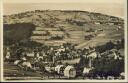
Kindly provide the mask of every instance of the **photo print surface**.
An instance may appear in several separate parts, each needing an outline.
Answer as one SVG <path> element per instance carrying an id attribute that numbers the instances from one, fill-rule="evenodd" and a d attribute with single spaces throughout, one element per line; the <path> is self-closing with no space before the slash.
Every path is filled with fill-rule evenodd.
<path id="1" fill-rule="evenodd" d="M 64 81 L 77 81 L 96 80 L 100 81 L 105 80 L 111 81 L 112 80 L 122 80 L 120 81 L 126 80 L 125 63 L 126 58 L 125 45 L 125 0 L 51 0 L 20 0 L 3 0 L 3 81 L 28 81 L 39 80 L 44 81 L 48 80 L 59 81 L 63 80 Z"/>

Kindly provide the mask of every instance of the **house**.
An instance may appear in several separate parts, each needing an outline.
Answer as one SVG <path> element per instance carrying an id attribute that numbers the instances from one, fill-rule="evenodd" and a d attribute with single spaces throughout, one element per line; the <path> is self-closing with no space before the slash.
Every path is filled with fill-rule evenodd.
<path id="1" fill-rule="evenodd" d="M 14 60 L 14 65 L 18 65 L 21 61 L 22 60 L 16 60 L 15 62 Z"/>
<path id="2" fill-rule="evenodd" d="M 52 73 L 54 72 L 55 67 L 46 66 L 45 69 L 47 72 Z"/>
<path id="3" fill-rule="evenodd" d="M 97 56 L 97 55 L 96 51 L 94 51 L 90 52 L 87 56 L 88 57 L 96 58 Z"/>
<path id="4" fill-rule="evenodd" d="M 11 55 L 9 51 L 7 51 L 6 57 L 7 61 L 9 59 Z"/>
<path id="5" fill-rule="evenodd" d="M 55 71 L 59 74 L 63 74 L 64 68 L 65 68 L 64 65 L 58 65 L 55 67 Z"/>
<path id="6" fill-rule="evenodd" d="M 25 67 L 25 70 L 32 69 L 32 66 L 30 62 L 28 61 L 23 61 L 21 65 L 24 69 Z"/>
<path id="7" fill-rule="evenodd" d="M 32 53 L 27 53 L 27 56 L 30 57 L 34 57 L 34 52 Z"/>
<path id="8" fill-rule="evenodd" d="M 107 23 L 110 25 L 114 25 L 114 23 L 112 22 Z"/>
<path id="9" fill-rule="evenodd" d="M 100 28 L 99 30 L 98 28 L 98 31 L 102 31 L 104 30 Z"/>
<path id="10" fill-rule="evenodd" d="M 94 24 L 99 25 L 101 23 L 99 22 L 94 22 Z"/>
<path id="11" fill-rule="evenodd" d="M 64 70 L 64 76 L 70 78 L 74 78 L 76 75 L 76 69 L 72 66 L 68 65 Z"/>
<path id="12" fill-rule="evenodd" d="M 116 59 L 120 56 L 116 56 L 118 55 L 114 52 L 113 51 L 114 59 Z"/>
<path id="13" fill-rule="evenodd" d="M 83 72 L 84 76 L 85 74 L 89 74 L 89 73 L 93 68 L 88 67 L 84 67 Z"/>
<path id="14" fill-rule="evenodd" d="M 63 52 L 66 50 L 65 49 L 61 44 L 61 47 L 57 50 L 60 52 L 64 51 Z"/>
<path id="15" fill-rule="evenodd" d="M 63 65 L 64 64 L 71 64 L 69 65 L 79 64 L 81 59 L 79 58 L 75 58 L 77 59 L 69 60 L 63 60 L 61 61 Z"/>

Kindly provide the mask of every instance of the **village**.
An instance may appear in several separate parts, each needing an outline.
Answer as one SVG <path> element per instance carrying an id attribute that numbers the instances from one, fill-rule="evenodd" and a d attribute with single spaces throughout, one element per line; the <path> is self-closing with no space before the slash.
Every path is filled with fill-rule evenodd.
<path id="1" fill-rule="evenodd" d="M 22 22 L 23 23 L 30 23 L 34 24 L 34 28 L 30 33 L 28 38 L 21 39 L 25 34 L 20 33 L 19 38 L 13 37 L 9 39 L 7 36 L 4 47 L 4 57 L 5 71 L 4 75 L 5 79 L 6 79 L 11 76 L 16 78 L 20 76 L 22 80 L 25 76 L 30 77 L 36 76 L 40 79 L 44 80 L 49 79 L 105 79 L 109 80 L 114 79 L 124 79 L 124 40 L 123 36 L 124 26 L 123 20 L 116 17 L 104 15 L 96 13 L 92 13 L 81 11 L 60 11 L 56 10 L 52 11 L 48 10 L 43 11 L 39 10 L 34 10 L 36 11 L 27 12 L 15 15 L 5 16 L 4 24 L 5 24 L 5 37 L 10 33 L 8 28 L 6 32 L 6 27 L 23 26 Z M 7 68 L 9 67 L 13 69 L 8 71 Z M 26 25 L 23 28 L 27 27 L 32 28 Z M 63 15 L 57 15 L 61 13 Z M 14 42 L 8 42 L 12 40 Z M 72 15 L 69 14 L 72 13 Z"/>
<path id="2" fill-rule="evenodd" d="M 109 61 L 117 61 L 114 63 L 118 63 L 116 66 L 118 65 L 123 64 L 124 57 L 123 57 L 119 51 L 121 47 L 117 47 L 115 46 L 117 49 L 112 48 L 114 49 L 108 50 L 108 49 L 104 52 L 100 53 L 99 51 L 98 53 L 98 48 L 92 47 L 81 49 L 75 49 L 73 45 L 67 43 L 61 46 L 55 48 L 55 47 L 42 46 L 31 49 L 25 48 L 18 46 L 14 46 L 6 48 L 6 53 L 7 51 L 5 58 L 5 63 L 7 60 L 7 63 L 11 63 L 16 66 L 20 67 L 23 71 L 35 71 L 46 72 L 55 75 L 60 75 L 60 77 L 61 79 L 61 76 L 65 76 L 65 78 L 76 78 L 80 76 L 90 79 L 102 79 L 113 79 L 113 77 L 117 75 L 117 78 L 119 75 L 120 79 L 123 79 L 123 75 L 120 75 L 124 72 L 121 72 L 122 67 L 118 67 L 121 69 L 118 69 L 118 74 L 117 71 L 115 72 L 116 69 L 113 70 L 115 71 L 111 71 L 112 73 L 107 72 L 97 73 L 95 68 L 98 68 L 95 66 L 101 66 L 98 64 L 96 65 L 95 60 L 96 62 L 103 59 Z M 15 51 L 13 50 L 17 48 L 17 50 Z M 119 64 L 118 61 L 120 62 L 121 60 L 121 63 Z M 109 65 L 107 66 L 110 66 L 110 62 Z M 110 45 L 112 45 L 111 42 Z M 101 63 L 102 65 L 102 60 Z M 105 62 L 104 64 L 106 64 Z M 54 78 L 56 78 L 55 76 Z M 105 74 L 107 75 L 104 75 Z"/>

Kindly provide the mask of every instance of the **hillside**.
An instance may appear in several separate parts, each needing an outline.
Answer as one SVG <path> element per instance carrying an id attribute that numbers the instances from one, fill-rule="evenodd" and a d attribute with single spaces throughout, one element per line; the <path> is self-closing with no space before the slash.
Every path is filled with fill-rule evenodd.
<path id="1" fill-rule="evenodd" d="M 22 34 L 27 35 L 29 34 L 26 32 L 32 33 L 27 36 L 27 37 L 25 36 L 24 38 L 28 39 L 29 38 L 33 41 L 34 41 L 47 44 L 48 45 L 60 45 L 66 42 L 73 43 L 78 45 L 77 48 L 82 48 L 86 46 L 90 46 L 90 45 L 94 46 L 98 45 L 103 44 L 111 40 L 114 41 L 120 39 L 124 37 L 124 20 L 120 18 L 112 16 L 110 16 L 98 13 L 94 13 L 85 11 L 72 11 L 64 10 L 66 11 L 58 10 L 37 10 L 33 11 L 29 11 L 22 13 L 5 16 L 4 17 L 4 23 L 6 26 L 4 26 L 4 34 L 8 36 L 3 37 L 6 39 L 10 34 L 8 34 L 7 30 L 11 33 L 17 34 L 17 28 L 21 30 L 18 31 L 23 31 L 20 33 L 23 33 L 17 35 L 18 38 L 23 36 Z M 35 27 L 35 29 L 29 30 L 25 30 L 29 28 L 24 27 L 23 23 L 29 23 L 34 25 Z M 7 29 L 6 30 L 8 24 L 8 26 L 18 24 L 22 24 L 12 30 L 11 26 Z M 13 37 L 11 37 L 12 39 L 16 37 L 13 35 L 11 35 Z M 18 27 L 23 26 L 22 28 L 18 28 Z M 21 38 L 22 41 L 23 38 Z"/>

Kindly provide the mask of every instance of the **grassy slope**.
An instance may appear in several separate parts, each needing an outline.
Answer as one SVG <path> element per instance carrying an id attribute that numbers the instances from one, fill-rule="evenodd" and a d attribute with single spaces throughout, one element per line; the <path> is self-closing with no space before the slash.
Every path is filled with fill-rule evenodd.
<path id="1" fill-rule="evenodd" d="M 54 18 L 56 18 L 61 22 L 60 24 L 69 26 L 67 27 L 63 27 L 67 32 L 67 33 L 71 34 L 71 33 L 68 28 L 73 28 L 73 30 L 81 31 L 83 27 L 84 32 L 84 35 L 89 34 L 85 31 L 89 29 L 89 28 L 96 29 L 94 30 L 101 28 L 104 30 L 98 37 L 93 38 L 93 40 L 87 42 L 90 42 L 86 45 L 90 45 L 92 44 L 96 45 L 104 43 L 110 40 L 114 40 L 122 38 L 124 34 L 123 35 L 124 31 L 123 33 L 123 27 L 121 30 L 117 31 L 116 29 L 118 26 L 101 25 L 97 25 L 93 24 L 90 22 L 92 19 L 99 20 L 104 19 L 104 20 L 109 22 L 108 18 L 110 18 L 110 16 L 105 15 L 97 13 L 92 13 L 80 11 L 79 12 L 73 11 L 48 11 L 44 12 L 34 12 L 30 13 L 30 11 L 28 14 L 28 12 L 16 15 L 17 16 L 10 15 L 12 16 L 5 16 L 5 18 L 10 18 L 12 20 L 18 19 L 18 21 L 17 22 L 21 20 L 25 21 L 23 22 L 28 22 L 33 23 L 37 22 L 39 23 L 37 24 L 43 28 L 45 28 L 48 26 L 44 26 L 42 27 L 42 24 L 40 23 L 50 23 L 50 21 L 54 21 Z M 5 38 L 10 36 L 11 34 L 15 39 L 18 35 L 20 37 L 17 37 L 21 39 L 26 38 L 28 38 L 28 33 L 26 32 L 30 32 L 24 29 L 26 29 L 25 27 L 22 31 L 22 32 L 18 32 L 17 30 L 18 29 L 8 30 L 11 32 L 4 32 L 8 34 L 9 35 L 5 37 Z M 66 22 L 65 23 L 65 19 L 70 19 L 70 18 L 72 19 L 77 18 L 75 19 L 85 20 L 87 23 L 83 26 L 79 26 L 70 24 Z M 78 39 L 78 42 L 85 43 L 88 41 L 83 40 L 81 35 L 81 38 Z M 9 23 L 9 20 L 5 19 L 5 22 Z M 29 14 L 29 17 L 24 16 L 26 15 Z M 26 35 L 24 38 L 23 34 L 27 34 Z M 120 19 L 118 18 L 114 17 L 116 18 L 114 19 Z M 17 26 L 20 27 L 24 26 L 23 25 L 21 26 Z M 70 38 L 66 39 L 69 40 L 70 40 Z M 21 28 L 19 29 L 18 30 L 20 31 Z M 20 18 L 18 17 L 19 15 L 20 17 Z M 121 18 L 120 20 L 122 21 Z M 76 35 L 77 36 L 80 34 Z M 83 34 L 82 32 L 81 34 Z M 16 34 L 13 34 L 14 33 Z"/>

